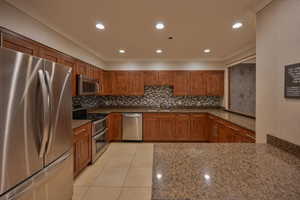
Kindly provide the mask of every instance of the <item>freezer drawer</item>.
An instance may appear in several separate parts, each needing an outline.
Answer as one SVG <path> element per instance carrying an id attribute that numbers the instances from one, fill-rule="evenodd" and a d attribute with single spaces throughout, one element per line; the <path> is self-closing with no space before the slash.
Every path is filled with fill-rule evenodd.
<path id="1" fill-rule="evenodd" d="M 124 113 L 123 116 L 123 128 L 122 139 L 126 141 L 142 141 L 143 139 L 143 122 L 142 117 L 143 119 L 142 113 Z"/>
<path id="2" fill-rule="evenodd" d="M 0 195 L 0 200 L 71 200 L 73 193 L 73 158 L 72 151 L 69 151 L 49 166 L 23 183 L 7 193 L 1 196 Z"/>

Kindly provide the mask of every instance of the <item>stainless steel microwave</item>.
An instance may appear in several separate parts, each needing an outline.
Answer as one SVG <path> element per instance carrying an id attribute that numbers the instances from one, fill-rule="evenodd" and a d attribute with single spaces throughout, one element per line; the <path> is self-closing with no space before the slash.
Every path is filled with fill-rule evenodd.
<path id="1" fill-rule="evenodd" d="M 83 95 L 95 95 L 99 94 L 100 90 L 101 90 L 99 81 L 94 79 L 89 78 L 83 75 L 77 75 L 77 83 L 78 95 L 82 96 Z"/>

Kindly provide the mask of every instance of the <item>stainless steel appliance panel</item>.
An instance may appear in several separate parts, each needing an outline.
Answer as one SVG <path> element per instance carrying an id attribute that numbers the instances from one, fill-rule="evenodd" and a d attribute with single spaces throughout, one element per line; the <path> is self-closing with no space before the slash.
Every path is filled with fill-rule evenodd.
<path id="1" fill-rule="evenodd" d="M 54 161 L 71 148 L 72 146 L 73 137 L 71 121 L 72 119 L 72 107 L 71 80 L 71 68 L 56 63 L 45 61 L 45 74 L 48 85 L 50 104 L 51 117 L 50 124 L 50 129 L 49 140 L 47 144 L 46 156 L 45 159 L 46 165 Z"/>
<path id="2" fill-rule="evenodd" d="M 142 113 L 124 113 L 123 116 L 123 130 L 122 139 L 124 140 L 128 140 L 139 141 L 143 140 L 143 126 Z"/>
<path id="3" fill-rule="evenodd" d="M 16 185 L 43 168 L 43 163 L 44 159 L 42 155 L 45 148 L 45 142 L 47 138 L 47 127 L 45 121 L 49 116 L 45 115 L 47 106 L 47 99 L 43 98 L 44 90 L 44 82 L 38 78 L 38 72 L 43 70 L 43 63 L 42 59 L 36 58 L 22 53 L 0 48 L 0 89 L 1 93 L 0 104 L 0 189 L 0 195 L 4 193 Z"/>
<path id="4" fill-rule="evenodd" d="M 60 158 L 49 166 L 38 173 L 6 194 L 0 197 L 0 200 L 67 200 L 71 199 L 73 192 L 73 158 L 72 151 L 65 154 Z"/>
<path id="5" fill-rule="evenodd" d="M 101 90 L 100 85 L 98 80 L 92 79 L 83 75 L 77 75 L 77 86 L 78 92 L 77 90 L 78 95 L 98 95 L 100 91 Z"/>
<path id="6" fill-rule="evenodd" d="M 107 135 L 108 129 L 105 129 L 104 131 L 92 137 L 92 163 L 93 163 L 104 153 L 108 146 L 107 137 Z"/>
<path id="7" fill-rule="evenodd" d="M 96 121 L 93 121 L 92 126 L 92 136 L 94 136 L 104 131 L 107 127 L 107 117 L 104 118 Z"/>

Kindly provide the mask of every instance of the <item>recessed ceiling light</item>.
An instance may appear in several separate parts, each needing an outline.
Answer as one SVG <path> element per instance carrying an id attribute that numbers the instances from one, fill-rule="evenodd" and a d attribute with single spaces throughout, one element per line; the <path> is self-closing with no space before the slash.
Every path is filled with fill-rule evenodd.
<path id="1" fill-rule="evenodd" d="M 156 52 L 158 54 L 160 54 L 164 51 L 161 49 L 157 49 Z"/>
<path id="2" fill-rule="evenodd" d="M 120 49 L 119 52 L 121 54 L 123 54 L 127 52 L 123 49 Z"/>
<path id="3" fill-rule="evenodd" d="M 237 22 L 233 24 L 232 27 L 234 29 L 238 29 L 242 27 L 244 25 L 240 22 Z"/>
<path id="4" fill-rule="evenodd" d="M 210 49 L 206 49 L 205 48 L 204 53 L 210 53 L 212 51 Z"/>
<path id="5" fill-rule="evenodd" d="M 96 28 L 100 30 L 104 30 L 105 28 L 105 26 L 101 23 L 97 23 L 96 26 Z"/>
<path id="6" fill-rule="evenodd" d="M 155 25 L 156 29 L 161 30 L 165 28 L 165 25 L 164 24 L 160 22 L 161 23 L 158 23 Z"/>

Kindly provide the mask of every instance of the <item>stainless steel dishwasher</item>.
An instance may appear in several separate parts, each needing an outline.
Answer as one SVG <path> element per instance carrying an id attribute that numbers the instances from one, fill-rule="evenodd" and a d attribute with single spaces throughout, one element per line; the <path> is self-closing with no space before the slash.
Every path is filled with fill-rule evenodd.
<path id="1" fill-rule="evenodd" d="M 143 139 L 143 119 L 142 121 L 143 116 L 142 113 L 123 113 L 123 130 L 122 139 L 125 141 L 142 141 Z"/>

